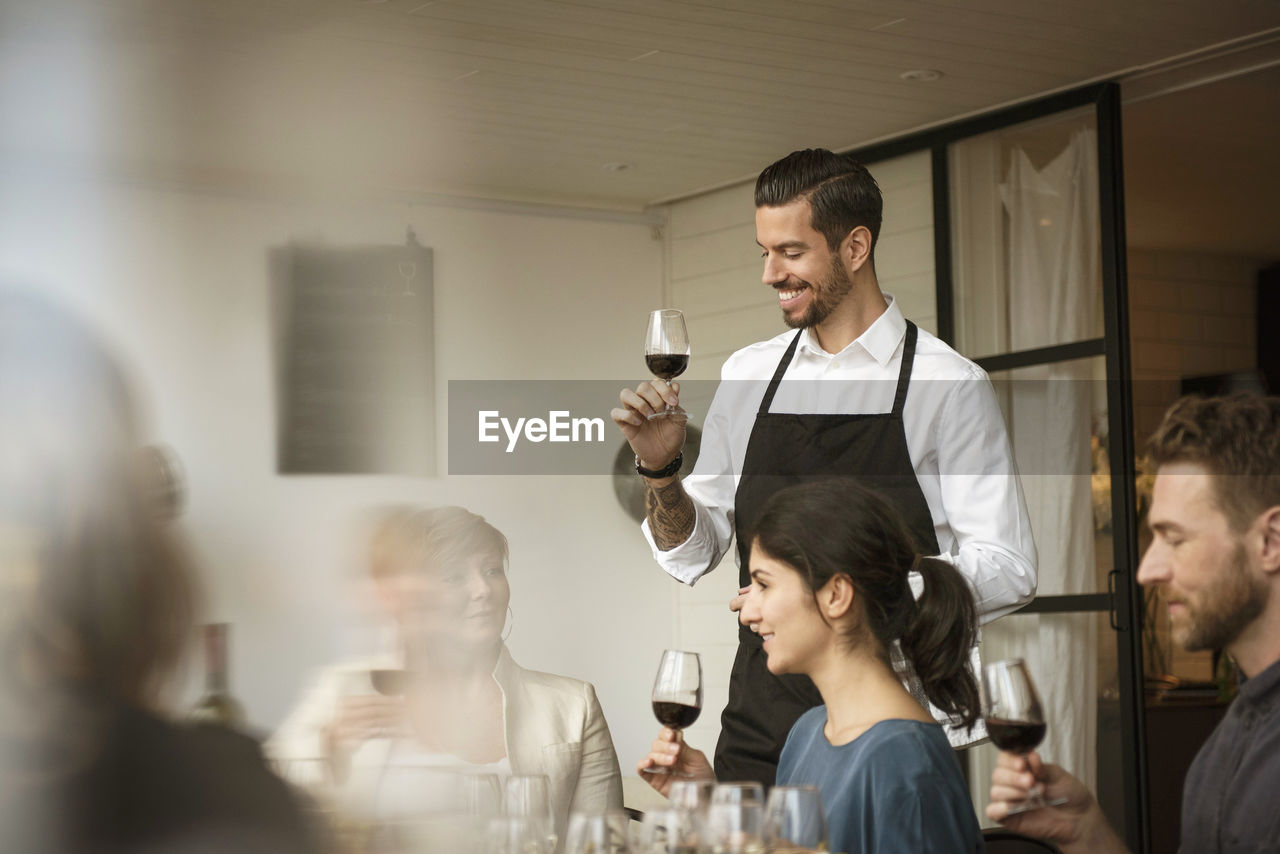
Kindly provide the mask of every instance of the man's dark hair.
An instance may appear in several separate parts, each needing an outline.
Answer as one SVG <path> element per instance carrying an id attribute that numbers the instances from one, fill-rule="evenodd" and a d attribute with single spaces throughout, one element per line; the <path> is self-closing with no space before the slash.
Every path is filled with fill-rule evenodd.
<path id="1" fill-rule="evenodd" d="M 881 227 L 883 203 L 879 187 L 869 171 L 855 158 L 847 154 L 837 154 L 824 149 L 809 149 L 793 152 L 762 171 L 755 185 L 755 207 L 779 207 L 800 199 L 807 199 L 811 205 L 812 227 L 824 235 L 830 249 L 835 249 L 849 232 L 861 225 L 870 231 L 873 254 Z"/>
<path id="2" fill-rule="evenodd" d="M 1266 509 L 1280 504 L 1280 398 L 1240 392 L 1228 397 L 1185 397 L 1177 401 L 1165 414 L 1148 447 L 1151 460 L 1156 466 L 1180 462 L 1200 463 L 1214 476 L 1214 491 L 1218 505 L 1236 530 L 1243 531 Z"/>

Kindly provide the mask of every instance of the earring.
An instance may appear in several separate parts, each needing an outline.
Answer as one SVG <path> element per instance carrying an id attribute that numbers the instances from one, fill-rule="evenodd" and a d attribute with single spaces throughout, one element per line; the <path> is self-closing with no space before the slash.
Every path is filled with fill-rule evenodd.
<path id="1" fill-rule="evenodd" d="M 502 641 L 505 643 L 511 632 L 514 620 L 514 615 L 510 605 L 508 605 L 507 612 L 507 626 L 505 631 L 502 636 Z"/>

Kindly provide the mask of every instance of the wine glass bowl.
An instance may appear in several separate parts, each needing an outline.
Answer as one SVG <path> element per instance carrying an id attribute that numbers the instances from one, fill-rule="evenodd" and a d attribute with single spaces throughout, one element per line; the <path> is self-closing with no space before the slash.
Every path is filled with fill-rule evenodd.
<path id="1" fill-rule="evenodd" d="M 672 782 L 666 795 L 674 808 L 698 814 L 704 817 L 710 802 L 712 792 L 716 784 L 713 780 L 693 779 L 683 779 Z"/>
<path id="2" fill-rule="evenodd" d="M 769 793 L 764 815 L 763 836 L 767 850 L 781 854 L 785 852 L 825 851 L 827 844 L 827 826 L 820 794 L 815 786 L 775 786 Z"/>
<path id="3" fill-rule="evenodd" d="M 677 309 L 660 309 L 651 312 L 645 337 L 645 358 L 647 367 L 652 374 L 668 383 L 687 369 L 691 353 L 688 334 L 683 314 Z M 678 407 L 668 405 L 648 416 L 649 420 L 662 417 L 688 417 L 688 413 Z"/>
<path id="4" fill-rule="evenodd" d="M 699 819 L 696 813 L 682 808 L 670 808 L 654 810 L 646 810 L 637 833 L 637 845 L 636 854 L 697 854 L 700 844 Z"/>
<path id="5" fill-rule="evenodd" d="M 766 851 L 763 838 L 764 810 L 763 788 L 758 782 L 717 784 L 713 792 L 705 823 L 705 832 L 711 851 L 717 854 L 759 854 Z"/>
<path id="6" fill-rule="evenodd" d="M 505 816 L 513 818 L 521 818 L 541 829 L 543 841 L 547 851 L 554 851 L 558 840 L 554 809 L 551 799 L 549 778 L 545 775 L 513 775 L 505 779 L 503 807 Z"/>
<path id="7" fill-rule="evenodd" d="M 626 854 L 628 850 L 629 815 L 618 809 L 607 809 L 602 811 L 576 812 L 570 816 L 563 854 Z"/>

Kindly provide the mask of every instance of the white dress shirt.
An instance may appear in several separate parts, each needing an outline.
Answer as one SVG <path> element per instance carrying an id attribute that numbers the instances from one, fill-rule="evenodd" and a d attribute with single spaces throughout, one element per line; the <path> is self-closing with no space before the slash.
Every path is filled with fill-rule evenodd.
<path id="1" fill-rule="evenodd" d="M 925 330 L 919 330 L 915 358 L 903 415 L 908 453 L 931 514 L 942 558 L 956 566 L 972 585 L 980 621 L 987 622 L 1032 600 L 1036 587 L 1036 549 L 1001 410 L 986 372 Z M 693 472 L 682 481 L 696 508 L 695 530 L 685 542 L 667 552 L 656 548 L 647 520 L 642 527 L 657 562 L 673 577 L 690 585 L 720 562 L 733 539 L 735 495 L 755 418 L 768 383 L 795 332 L 789 331 L 735 352 L 722 367 L 721 381 L 704 423 L 700 454 Z M 887 294 L 888 309 L 857 339 L 835 355 L 822 350 L 811 330 L 803 330 L 794 357 L 775 395 L 770 412 L 859 414 L 886 413 L 892 411 L 907 323 L 893 298 Z M 921 581 L 916 576 L 911 582 L 918 596 Z"/>

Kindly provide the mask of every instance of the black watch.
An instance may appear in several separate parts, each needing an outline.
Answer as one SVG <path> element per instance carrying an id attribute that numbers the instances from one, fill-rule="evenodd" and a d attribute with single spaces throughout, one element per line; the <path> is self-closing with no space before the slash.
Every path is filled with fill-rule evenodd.
<path id="1" fill-rule="evenodd" d="M 649 469 L 641 466 L 638 454 L 635 459 L 635 466 L 637 473 L 646 478 L 663 478 L 672 476 L 679 472 L 683 461 L 683 451 L 678 453 L 674 459 L 661 469 Z"/>

